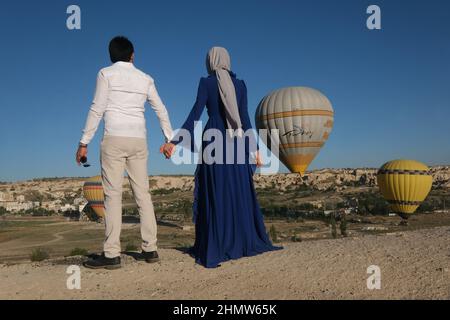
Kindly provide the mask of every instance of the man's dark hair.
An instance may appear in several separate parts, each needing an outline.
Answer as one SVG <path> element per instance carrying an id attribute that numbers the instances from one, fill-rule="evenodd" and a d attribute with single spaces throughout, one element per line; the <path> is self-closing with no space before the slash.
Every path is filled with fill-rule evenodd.
<path id="1" fill-rule="evenodd" d="M 110 41 L 109 46 L 110 60 L 111 58 L 112 63 L 115 63 L 119 61 L 129 62 L 131 59 L 132 54 L 134 53 L 134 49 L 133 45 L 130 40 L 123 36 L 116 36 Z"/>

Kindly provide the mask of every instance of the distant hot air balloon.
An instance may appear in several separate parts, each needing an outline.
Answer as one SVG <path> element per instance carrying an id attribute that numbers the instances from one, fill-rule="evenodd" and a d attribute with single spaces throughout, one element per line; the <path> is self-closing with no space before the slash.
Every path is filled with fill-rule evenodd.
<path id="1" fill-rule="evenodd" d="M 334 116 L 334 112 L 331 104 L 327 97 L 317 90 L 305 87 L 289 87 L 274 91 L 262 99 L 257 109 L 255 116 L 256 127 L 259 129 L 267 129 L 270 136 L 270 129 L 279 129 L 279 152 L 280 160 L 289 168 L 291 172 L 296 172 L 303 175 L 309 165 L 320 150 L 328 138 L 333 126 Z M 272 149 L 271 145 L 267 146 Z"/>
<path id="2" fill-rule="evenodd" d="M 412 160 L 395 160 L 386 163 L 380 168 L 377 174 L 377 180 L 379 188 L 385 199 L 389 202 L 391 210 L 397 213 L 403 218 L 407 219 L 408 215 L 413 213 L 426 198 L 431 189 L 432 183 L 432 177 L 427 166 L 420 162 Z"/>
<path id="3" fill-rule="evenodd" d="M 100 218 L 105 216 L 104 205 L 104 196 L 101 176 L 96 176 L 90 178 L 86 180 L 83 186 L 83 192 L 84 196 L 88 202 L 88 204 Z"/>

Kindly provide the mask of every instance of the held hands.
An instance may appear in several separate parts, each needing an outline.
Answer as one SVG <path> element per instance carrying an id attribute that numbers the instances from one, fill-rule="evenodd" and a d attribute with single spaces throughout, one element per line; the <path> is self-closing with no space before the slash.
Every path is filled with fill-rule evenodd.
<path id="1" fill-rule="evenodd" d="M 163 153 L 166 158 L 166 159 L 170 159 L 172 155 L 176 148 L 176 147 L 173 143 L 169 143 L 171 142 L 163 144 L 160 148 L 160 153 Z"/>
<path id="2" fill-rule="evenodd" d="M 176 147 L 173 143 L 169 143 L 171 142 L 163 144 L 160 148 L 160 153 L 163 153 L 166 158 L 166 159 L 170 159 L 174 152 L 176 148 Z M 259 152 L 258 150 L 255 154 L 255 159 L 256 165 L 258 168 L 262 166 L 262 160 Z"/>
<path id="3" fill-rule="evenodd" d="M 262 167 L 262 161 L 261 156 L 259 152 L 260 151 L 256 151 L 255 155 L 255 159 L 256 165 L 258 168 Z"/>

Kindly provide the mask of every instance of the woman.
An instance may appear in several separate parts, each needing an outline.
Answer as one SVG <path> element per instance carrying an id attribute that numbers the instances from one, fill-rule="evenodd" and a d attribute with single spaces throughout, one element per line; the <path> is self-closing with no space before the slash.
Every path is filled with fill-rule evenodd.
<path id="1" fill-rule="evenodd" d="M 193 211 L 196 238 L 192 252 L 197 262 L 209 268 L 217 267 L 221 262 L 246 256 L 252 256 L 267 251 L 282 249 L 272 245 L 267 235 L 257 200 L 252 177 L 255 169 L 249 158 L 252 144 L 247 141 L 245 147 L 245 162 L 237 162 L 239 152 L 237 140 L 246 138 L 242 134 L 232 140 L 231 147 L 225 143 L 229 129 L 246 131 L 251 128 L 247 107 L 247 91 L 244 81 L 237 79 L 235 74 L 231 72 L 229 55 L 226 49 L 219 47 L 212 47 L 207 56 L 207 67 L 209 76 L 200 80 L 196 102 L 182 128 L 189 131 L 193 138 L 194 122 L 199 120 L 206 104 L 209 119 L 204 130 L 215 129 L 223 135 L 223 152 L 222 156 L 216 149 L 212 154 L 218 163 L 212 163 L 203 158 L 198 165 L 195 174 L 195 183 Z M 161 152 L 170 157 L 176 144 L 180 142 L 179 137 L 175 137 L 172 141 L 161 148 Z M 234 148 L 234 162 L 226 161 L 226 152 L 230 152 L 230 148 Z M 206 148 L 213 141 L 202 141 L 202 151 Z M 256 152 L 256 165 L 260 165 L 259 156 Z"/>

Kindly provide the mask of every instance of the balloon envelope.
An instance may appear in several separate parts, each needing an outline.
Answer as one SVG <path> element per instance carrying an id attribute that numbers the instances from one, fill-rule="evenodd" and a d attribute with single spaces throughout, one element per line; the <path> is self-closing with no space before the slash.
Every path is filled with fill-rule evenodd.
<path id="1" fill-rule="evenodd" d="M 255 116 L 255 122 L 258 129 L 268 129 L 269 137 L 271 133 L 269 129 L 278 129 L 279 154 L 280 159 L 291 172 L 296 172 L 303 175 L 309 165 L 320 150 L 328 138 L 333 126 L 334 116 L 334 112 L 331 104 L 327 97 L 317 90 L 305 87 L 290 87 L 277 90 L 264 97 L 258 106 Z M 270 143 L 268 146 L 273 152 L 273 147 Z"/>
<path id="2" fill-rule="evenodd" d="M 101 176 L 96 176 L 90 178 L 86 180 L 83 186 L 83 192 L 84 196 L 88 202 L 88 204 L 100 218 L 105 216 L 104 203 L 104 195 Z"/>
<path id="3" fill-rule="evenodd" d="M 431 189 L 432 183 L 432 177 L 427 166 L 420 162 L 413 160 L 394 160 L 384 164 L 379 170 L 377 174 L 377 180 L 380 190 L 384 197 L 389 203 L 392 211 L 401 214 L 412 214 L 425 199 Z"/>

